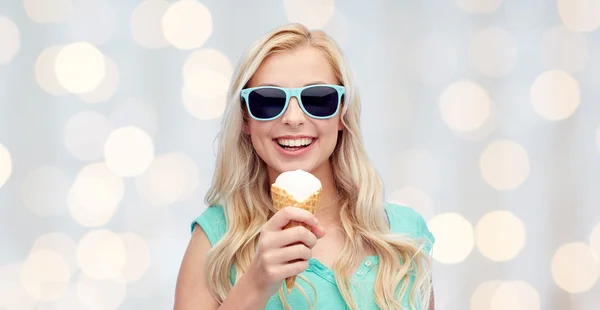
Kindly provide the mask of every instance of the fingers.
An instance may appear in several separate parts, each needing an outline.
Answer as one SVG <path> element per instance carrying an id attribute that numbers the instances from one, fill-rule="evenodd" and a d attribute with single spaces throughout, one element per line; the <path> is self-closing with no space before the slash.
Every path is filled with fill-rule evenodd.
<path id="1" fill-rule="evenodd" d="M 278 264 L 285 264 L 289 262 L 294 262 L 304 260 L 308 261 L 312 256 L 312 251 L 307 247 L 303 244 L 298 244 L 282 248 L 272 252 L 272 260 Z"/>
<path id="2" fill-rule="evenodd" d="M 317 221 L 315 216 L 310 212 L 306 210 L 300 208 L 294 207 L 286 207 L 275 213 L 273 217 L 266 223 L 264 229 L 272 231 L 282 230 L 290 221 L 294 221 L 302 223 L 311 226 L 317 225 Z"/>
<path id="3" fill-rule="evenodd" d="M 284 230 L 276 233 L 276 238 L 273 233 L 271 236 L 266 236 L 266 238 L 274 238 L 271 240 L 266 240 L 270 244 L 272 248 L 279 248 L 283 247 L 297 243 L 301 243 L 308 248 L 312 248 L 316 245 L 317 241 L 317 237 L 310 231 L 306 228 L 302 226 L 297 226 Z"/>

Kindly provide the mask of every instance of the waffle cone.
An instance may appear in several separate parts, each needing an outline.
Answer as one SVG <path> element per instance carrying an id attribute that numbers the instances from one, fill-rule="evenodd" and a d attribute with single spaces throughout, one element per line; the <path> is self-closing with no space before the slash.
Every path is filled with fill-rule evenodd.
<path id="1" fill-rule="evenodd" d="M 320 189 L 308 198 L 303 201 L 299 202 L 294 199 L 292 195 L 285 190 L 273 184 L 271 187 L 271 195 L 275 211 L 278 211 L 288 206 L 292 206 L 306 210 L 314 214 L 319 204 L 322 190 Z M 292 276 L 285 279 L 288 294 L 290 294 L 295 283 L 296 276 Z M 283 229 L 299 226 L 303 226 L 311 231 L 311 226 L 300 222 L 290 221 Z"/>

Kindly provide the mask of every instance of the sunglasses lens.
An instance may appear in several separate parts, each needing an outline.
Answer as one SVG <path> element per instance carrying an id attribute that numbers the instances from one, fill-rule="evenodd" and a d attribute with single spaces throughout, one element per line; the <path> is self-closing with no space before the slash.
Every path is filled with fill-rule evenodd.
<path id="1" fill-rule="evenodd" d="M 278 115 L 284 108 L 286 101 L 286 96 L 285 92 L 279 89 L 267 88 L 263 88 L 257 89 L 249 93 L 248 98 L 248 104 L 250 111 L 255 118 L 264 119 L 272 118 Z"/>
<path id="2" fill-rule="evenodd" d="M 314 86 L 306 89 L 302 91 L 301 96 L 302 103 L 307 112 L 317 117 L 327 117 L 331 116 L 336 112 L 338 105 L 338 91 L 332 87 L 326 86 Z"/>

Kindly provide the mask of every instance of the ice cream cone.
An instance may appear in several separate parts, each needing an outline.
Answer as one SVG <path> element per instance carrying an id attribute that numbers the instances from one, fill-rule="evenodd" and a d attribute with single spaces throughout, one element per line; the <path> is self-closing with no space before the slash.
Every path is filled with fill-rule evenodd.
<path id="1" fill-rule="evenodd" d="M 306 199 L 302 201 L 296 201 L 292 195 L 285 190 L 273 184 L 271 187 L 271 196 L 275 210 L 278 211 L 287 206 L 292 206 L 306 210 L 314 214 L 319 204 L 322 190 L 320 188 L 314 193 Z M 286 278 L 286 285 L 288 294 L 290 294 L 295 283 L 296 276 Z M 310 226 L 301 222 L 291 221 L 283 228 L 286 229 L 297 226 L 303 226 L 308 229 L 311 230 Z"/>

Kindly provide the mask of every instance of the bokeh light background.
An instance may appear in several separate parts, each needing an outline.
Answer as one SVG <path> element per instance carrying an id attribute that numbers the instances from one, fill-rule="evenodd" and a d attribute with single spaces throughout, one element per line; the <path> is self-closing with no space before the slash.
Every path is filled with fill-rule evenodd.
<path id="1" fill-rule="evenodd" d="M 329 31 L 342 45 L 354 69 L 363 99 L 363 133 L 369 153 L 385 180 L 387 200 L 411 206 L 423 214 L 438 240 L 433 252 L 437 309 L 477 310 L 600 309 L 600 27 L 600 0 L 531 0 L 343 1 L 323 0 L 243 1 L 2 0 L 0 10 L 0 309 L 18 310 L 125 309 L 172 309 L 176 276 L 189 236 L 189 222 L 204 210 L 203 197 L 210 181 L 215 159 L 214 143 L 234 66 L 246 46 L 276 25 L 294 21 Z"/>

